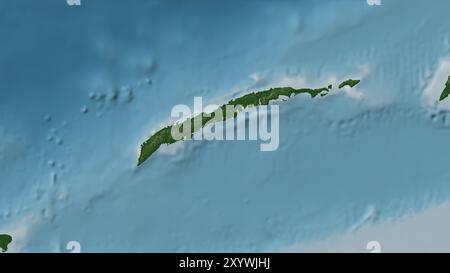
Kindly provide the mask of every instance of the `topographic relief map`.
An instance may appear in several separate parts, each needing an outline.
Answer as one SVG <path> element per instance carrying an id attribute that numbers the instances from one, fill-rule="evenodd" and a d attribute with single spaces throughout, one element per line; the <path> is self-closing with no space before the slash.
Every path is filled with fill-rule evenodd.
<path id="1" fill-rule="evenodd" d="M 0 0 L 0 252 L 133 252 L 450 252 L 450 97 L 450 23 L 447 19 L 450 1 L 396 0 L 246 1 L 100 0 Z"/>

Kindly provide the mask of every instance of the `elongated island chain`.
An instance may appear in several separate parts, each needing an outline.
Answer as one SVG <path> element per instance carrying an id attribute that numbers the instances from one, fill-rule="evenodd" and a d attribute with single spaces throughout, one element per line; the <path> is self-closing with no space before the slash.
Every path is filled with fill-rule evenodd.
<path id="1" fill-rule="evenodd" d="M 222 117 L 214 117 L 214 114 L 210 115 L 205 115 L 202 113 L 183 122 L 183 124 L 191 123 L 191 136 L 197 131 L 211 122 L 215 122 L 236 117 L 238 113 L 237 112 L 229 113 L 226 110 L 227 106 L 242 106 L 244 110 L 246 107 L 267 105 L 272 101 L 278 100 L 281 97 L 289 97 L 304 93 L 309 94 L 313 99 L 317 96 L 325 96 L 332 90 L 332 85 L 327 85 L 329 86 L 316 89 L 305 88 L 297 89 L 290 87 L 279 87 L 266 90 L 249 93 L 241 97 L 230 100 L 227 104 L 220 106 L 223 114 Z M 140 166 L 149 158 L 164 144 L 169 145 L 179 141 L 173 138 L 171 132 L 173 125 L 171 125 L 161 129 L 155 133 L 141 145 L 140 154 L 137 165 Z M 340 84 L 338 88 L 342 88 L 348 86 L 352 88 L 358 84 L 359 84 L 360 80 L 348 79 Z M 195 119 L 200 119 L 201 123 L 194 123 Z M 195 124 L 200 124 L 196 126 Z"/>

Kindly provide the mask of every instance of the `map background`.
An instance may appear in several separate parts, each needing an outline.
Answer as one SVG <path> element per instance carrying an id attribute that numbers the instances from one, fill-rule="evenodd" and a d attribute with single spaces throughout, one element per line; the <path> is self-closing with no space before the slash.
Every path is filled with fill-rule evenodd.
<path id="1" fill-rule="evenodd" d="M 445 82 L 436 79 L 448 73 L 449 36 L 450 24 L 445 21 L 448 1 L 384 1 L 382 6 L 370 6 L 364 1 L 241 1 L 213 2 L 86 0 L 78 7 L 69 6 L 63 1 L 4 0 L 0 4 L 0 61 L 0 230 L 14 236 L 10 251 L 65 251 L 66 242 L 79 241 L 85 251 L 276 251 L 317 241 L 367 225 L 378 224 L 422 211 L 449 199 L 450 174 L 447 169 L 445 142 L 448 138 L 449 117 L 434 103 Z M 185 143 L 166 149 L 139 168 L 135 167 L 139 145 L 150 133 L 169 121 L 170 109 L 178 103 L 191 104 L 195 95 L 212 102 L 221 102 L 249 91 L 273 86 L 318 87 L 350 77 L 363 80 L 354 90 L 342 91 L 322 99 L 294 98 L 280 106 L 280 149 L 273 153 L 261 153 L 257 142 L 203 142 Z M 114 89 L 119 91 L 119 100 L 100 105 L 89 98 L 90 92 L 110 94 Z M 132 87 L 133 98 L 128 97 L 128 87 Z M 80 113 L 83 107 L 88 107 L 88 114 Z M 45 121 L 45 115 L 51 115 L 51 122 Z M 364 240 L 360 250 L 366 252 Z"/>

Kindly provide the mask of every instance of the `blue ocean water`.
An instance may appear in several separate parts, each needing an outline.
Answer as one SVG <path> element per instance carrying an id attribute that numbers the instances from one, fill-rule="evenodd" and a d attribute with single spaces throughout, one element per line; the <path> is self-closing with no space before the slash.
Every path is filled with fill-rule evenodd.
<path id="1" fill-rule="evenodd" d="M 446 141 L 450 135 L 447 113 L 425 103 L 423 94 L 443 59 L 449 55 L 450 23 L 445 20 L 450 2 L 383 0 L 382 6 L 369 6 L 365 0 L 329 1 L 161 1 L 83 0 L 81 6 L 69 6 L 63 1 L 2 0 L 0 7 L 0 232 L 8 232 L 15 238 L 10 251 L 66 251 L 67 241 L 78 241 L 85 252 L 106 251 L 277 251 L 293 245 L 310 242 L 366 224 L 372 224 L 421 210 L 450 199 L 450 174 L 448 170 Z M 275 152 L 260 152 L 258 142 L 189 142 L 157 154 L 142 166 L 136 167 L 140 143 L 169 120 L 172 107 L 177 104 L 192 104 L 195 95 L 213 103 L 255 90 L 282 85 L 298 87 L 321 87 L 350 78 L 359 78 L 363 81 L 356 88 L 313 100 L 303 95 L 280 104 L 280 148 Z"/>

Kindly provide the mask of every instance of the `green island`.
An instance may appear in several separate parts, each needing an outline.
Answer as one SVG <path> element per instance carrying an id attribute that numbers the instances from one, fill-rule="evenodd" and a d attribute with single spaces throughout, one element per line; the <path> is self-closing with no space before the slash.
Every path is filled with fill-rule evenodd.
<path id="1" fill-rule="evenodd" d="M 361 80 L 357 80 L 349 79 L 343 82 L 338 86 L 340 89 L 346 86 L 348 86 L 352 88 L 361 82 L 359 81 Z"/>
<path id="2" fill-rule="evenodd" d="M 449 76 L 447 81 L 445 85 L 445 87 L 442 93 L 441 93 L 439 101 L 441 101 L 445 99 L 449 96 L 450 92 L 450 76 Z"/>
<path id="3" fill-rule="evenodd" d="M 324 96 L 328 94 L 332 89 L 332 85 L 328 85 L 328 87 L 313 89 L 306 88 L 296 89 L 289 87 L 281 87 L 250 93 L 238 98 L 232 99 L 226 104 L 219 107 L 221 109 L 222 117 L 215 117 L 214 113 L 208 114 L 202 113 L 185 121 L 181 124 L 168 126 L 161 129 L 155 133 L 142 144 L 137 166 L 141 165 L 150 157 L 164 144 L 169 145 L 179 141 L 174 139 L 171 133 L 174 126 L 179 126 L 179 128 L 183 128 L 183 126 L 191 126 L 190 135 L 186 135 L 184 139 L 190 139 L 194 133 L 211 122 L 216 122 L 231 118 L 235 118 L 239 112 L 246 108 L 256 106 L 267 105 L 272 101 L 280 99 L 280 97 L 289 97 L 301 94 L 307 93 L 313 98 L 319 95 Z M 339 87 L 347 85 L 353 87 L 359 83 L 359 80 L 350 80 L 352 79 L 344 81 Z M 239 108 L 239 110 L 227 111 L 229 106 Z"/>
<path id="4" fill-rule="evenodd" d="M 8 250 L 8 246 L 12 241 L 12 236 L 11 236 L 7 234 L 0 234 L 0 247 L 2 250 L 2 252 L 6 252 Z"/>

